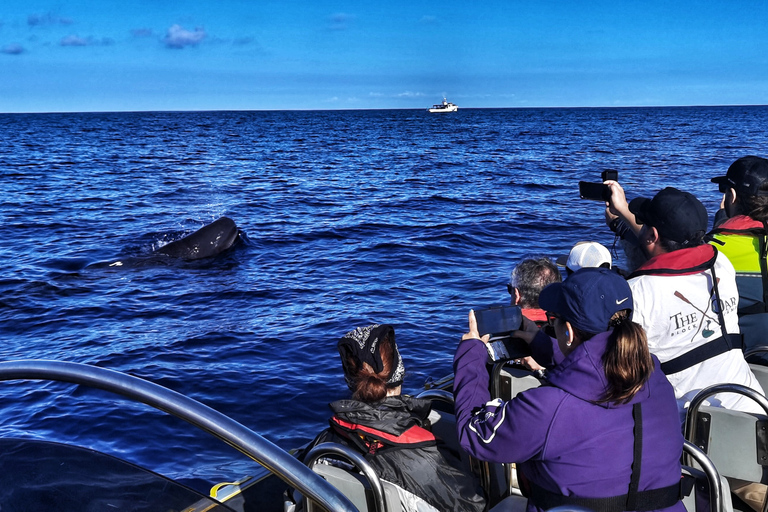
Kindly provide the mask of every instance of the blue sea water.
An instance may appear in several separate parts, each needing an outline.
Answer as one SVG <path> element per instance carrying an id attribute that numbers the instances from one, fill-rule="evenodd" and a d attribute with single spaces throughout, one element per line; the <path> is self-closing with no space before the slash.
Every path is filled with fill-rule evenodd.
<path id="1" fill-rule="evenodd" d="M 671 185 L 697 194 L 713 216 L 721 198 L 709 178 L 723 174 L 733 159 L 749 154 L 766 155 L 768 107 L 643 108 L 462 110 L 452 115 L 430 115 L 422 111 L 110 113 L 0 115 L 0 359 L 54 359 L 93 364 L 139 376 L 181 392 L 227 414 L 286 449 L 301 445 L 327 424 L 328 402 L 347 396 L 335 344 L 348 329 L 371 323 L 393 323 L 408 372 L 404 390 L 417 393 L 428 379 L 447 375 L 470 308 L 508 301 L 505 283 L 514 264 L 529 255 L 563 256 L 576 241 L 597 240 L 611 248 L 614 238 L 604 225 L 602 203 L 578 199 L 578 180 L 598 181 L 601 170 L 617 169 L 630 199 Z M 23 436 L 71 442 L 101 450 L 199 486 L 248 473 L 250 462 L 242 455 L 177 420 L 105 393 L 57 383 L 3 382 L 0 397 L 0 437 Z M 246 243 L 211 261 L 105 265 L 131 256 L 134 261 L 224 215 L 233 218 L 245 234 Z"/>

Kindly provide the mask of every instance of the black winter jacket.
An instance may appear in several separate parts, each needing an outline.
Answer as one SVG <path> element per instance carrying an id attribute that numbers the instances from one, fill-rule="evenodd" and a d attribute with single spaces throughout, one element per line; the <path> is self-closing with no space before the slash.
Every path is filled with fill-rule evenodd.
<path id="1" fill-rule="evenodd" d="M 392 483 L 421 498 L 440 511 L 482 512 L 485 507 L 485 500 L 481 489 L 473 476 L 461 471 L 459 457 L 440 440 L 436 440 L 428 430 L 429 426 L 427 418 L 431 409 L 431 402 L 403 395 L 386 398 L 379 402 L 370 404 L 354 400 L 341 400 L 329 404 L 335 415 L 330 419 L 331 427 L 319 434 L 306 450 L 322 442 L 335 442 L 358 449 L 370 463 L 381 479 Z"/>

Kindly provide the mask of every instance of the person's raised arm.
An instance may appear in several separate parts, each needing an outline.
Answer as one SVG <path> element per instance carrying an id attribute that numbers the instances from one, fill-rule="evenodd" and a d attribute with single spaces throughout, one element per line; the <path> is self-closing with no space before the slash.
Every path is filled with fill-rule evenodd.
<path id="1" fill-rule="evenodd" d="M 609 214 L 620 218 L 628 225 L 635 235 L 639 234 L 641 227 L 636 221 L 634 215 L 630 212 L 629 207 L 623 187 L 618 182 L 609 180 L 604 182 L 611 190 L 610 200 L 605 203 L 609 211 L 606 214 L 606 221 L 609 217 Z"/>

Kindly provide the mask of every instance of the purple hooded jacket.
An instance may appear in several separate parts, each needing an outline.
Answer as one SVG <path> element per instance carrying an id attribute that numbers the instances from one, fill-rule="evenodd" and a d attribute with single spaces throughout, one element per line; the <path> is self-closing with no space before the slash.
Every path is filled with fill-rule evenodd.
<path id="1" fill-rule="evenodd" d="M 658 360 L 653 356 L 655 370 L 647 383 L 628 404 L 598 403 L 607 387 L 602 360 L 610 333 L 605 331 L 580 345 L 548 373 L 549 384 L 523 392 L 509 402 L 490 399 L 486 348 L 481 340 L 468 339 L 461 342 L 454 358 L 454 390 L 458 436 L 462 447 L 471 455 L 481 460 L 502 463 L 518 462 L 518 470 L 539 487 L 565 495 L 592 499 L 626 494 L 629 487 L 634 444 L 632 404 L 642 402 L 643 424 L 642 468 L 639 485 L 639 491 L 661 488 L 676 484 L 681 478 L 680 460 L 683 441 L 673 389 L 660 369 Z M 551 354 L 551 338 L 540 332 L 532 342 Z M 682 502 L 662 510 L 670 512 L 685 512 Z M 528 500 L 528 512 L 543 510 Z"/>

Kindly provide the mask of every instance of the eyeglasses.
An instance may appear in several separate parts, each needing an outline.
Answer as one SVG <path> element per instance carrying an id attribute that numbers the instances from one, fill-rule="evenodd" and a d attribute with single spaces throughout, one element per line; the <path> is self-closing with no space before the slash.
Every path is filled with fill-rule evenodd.
<path id="1" fill-rule="evenodd" d="M 507 290 L 510 295 L 510 296 L 514 298 L 515 296 L 516 287 L 511 284 L 512 283 L 507 283 Z"/>

